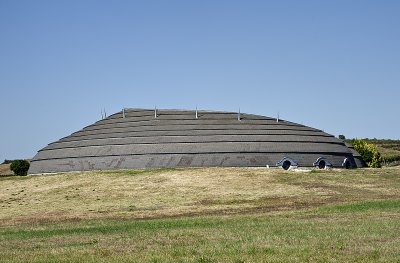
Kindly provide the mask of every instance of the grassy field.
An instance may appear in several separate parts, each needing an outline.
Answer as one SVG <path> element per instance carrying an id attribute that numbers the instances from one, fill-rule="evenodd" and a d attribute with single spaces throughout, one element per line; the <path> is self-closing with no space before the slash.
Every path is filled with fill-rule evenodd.
<path id="1" fill-rule="evenodd" d="M 400 167 L 393 168 L 294 172 L 261 168 L 221 168 L 141 170 L 74 173 L 40 176 L 0 178 L 0 262 L 263 262 L 400 262 Z"/>
<path id="2" fill-rule="evenodd" d="M 388 154 L 400 154 L 400 140 L 381 139 L 366 139 L 367 142 L 374 144 L 386 150 Z M 382 153 L 385 154 L 385 153 L 386 152 Z M 392 152 L 389 151 L 391 150 Z"/>

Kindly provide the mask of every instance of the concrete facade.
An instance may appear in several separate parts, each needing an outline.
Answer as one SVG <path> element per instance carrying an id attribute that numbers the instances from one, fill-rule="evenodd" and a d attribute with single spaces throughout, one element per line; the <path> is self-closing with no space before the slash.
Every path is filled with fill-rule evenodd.
<path id="1" fill-rule="evenodd" d="M 41 149 L 33 159 L 29 173 L 33 174 L 74 171 L 151 168 L 226 166 L 235 167 L 251 166 L 256 167 L 275 167 L 285 156 L 301 167 L 312 167 L 321 157 L 334 167 L 343 167 L 346 161 L 348 167 L 362 167 L 363 163 L 357 152 L 333 136 L 316 129 L 282 120 L 251 114 L 240 114 L 240 121 L 238 113 L 230 112 L 198 111 L 196 117 L 196 111 L 180 110 L 158 110 L 155 118 L 155 110 L 141 109 L 126 109 L 88 126 Z"/>

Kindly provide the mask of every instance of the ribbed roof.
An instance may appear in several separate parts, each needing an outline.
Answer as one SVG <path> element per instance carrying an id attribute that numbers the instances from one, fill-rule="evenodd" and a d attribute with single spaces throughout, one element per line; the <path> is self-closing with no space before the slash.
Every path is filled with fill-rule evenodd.
<path id="1" fill-rule="evenodd" d="M 251 154 L 256 154 L 258 159 L 262 158 L 260 154 L 274 154 L 278 159 L 280 155 L 301 154 L 318 155 L 351 156 L 352 152 L 342 141 L 320 130 L 287 121 L 251 114 L 240 113 L 240 122 L 238 118 L 238 113 L 232 112 L 198 111 L 197 116 L 195 110 L 157 110 L 157 117 L 155 117 L 155 110 L 143 109 L 126 109 L 88 126 L 41 149 L 32 161 L 32 172 L 52 172 L 46 170 L 46 165 L 53 160 L 72 162 L 88 162 L 95 169 L 108 169 L 96 164 L 103 158 L 122 157 L 122 156 L 136 158 L 135 156 L 146 155 L 163 156 L 163 158 L 177 158 L 190 155 L 201 154 L 208 154 L 212 157 L 219 158 L 218 154 L 243 154 L 244 159 L 251 158 Z M 142 168 L 163 166 L 145 163 L 139 167 L 127 164 L 118 168 Z M 213 161 L 204 160 L 204 166 L 214 166 Z M 238 162 L 238 167 L 246 164 Z M 236 164 L 231 159 L 229 164 Z M 63 170 L 72 170 L 75 168 L 67 168 Z M 158 162 L 154 159 L 153 164 Z"/>

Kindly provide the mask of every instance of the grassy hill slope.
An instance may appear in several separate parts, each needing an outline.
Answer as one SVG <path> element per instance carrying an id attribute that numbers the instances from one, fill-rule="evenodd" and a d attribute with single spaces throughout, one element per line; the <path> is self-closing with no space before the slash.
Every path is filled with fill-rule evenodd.
<path id="1" fill-rule="evenodd" d="M 107 262 L 263 262 L 302 261 L 325 262 L 342 261 L 363 262 L 395 262 L 400 260 L 400 168 L 394 168 L 298 172 L 259 168 L 201 168 L 195 169 L 175 169 L 92 172 L 37 176 L 0 178 L 0 258 L 6 262 Z"/>
<path id="2" fill-rule="evenodd" d="M 362 139 L 369 143 L 375 145 L 378 150 L 383 158 L 384 164 L 393 165 L 400 165 L 400 140 L 382 139 Z M 347 140 L 347 142 L 351 143 L 351 140 Z"/>
<path id="3" fill-rule="evenodd" d="M 385 163 L 390 163 L 393 165 L 399 165 L 400 163 L 400 140 L 391 140 L 371 139 L 367 139 L 368 142 L 374 144 L 377 148 L 379 152 L 380 152 L 383 158 Z"/>
<path id="4" fill-rule="evenodd" d="M 13 173 L 10 169 L 10 164 L 0 164 L 0 176 L 3 176 L 1 175 L 5 176 L 12 175 Z"/>

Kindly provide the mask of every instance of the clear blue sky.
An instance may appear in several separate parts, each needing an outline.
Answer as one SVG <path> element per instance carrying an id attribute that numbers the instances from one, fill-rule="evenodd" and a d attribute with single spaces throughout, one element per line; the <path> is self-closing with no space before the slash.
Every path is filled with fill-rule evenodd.
<path id="1" fill-rule="evenodd" d="M 335 135 L 343 134 L 349 137 L 368 137 L 400 139 L 400 1 L 318 1 L 234 1 L 148 1 L 39 1 L 0 0 L 0 106 L 1 114 L 0 159 L 31 158 L 41 148 L 52 142 L 100 119 L 102 107 L 110 114 L 125 107 L 195 109 L 196 105 L 201 109 L 236 111 L 240 107 L 243 112 L 274 116 L 279 112 L 283 119 L 315 127 Z"/>

